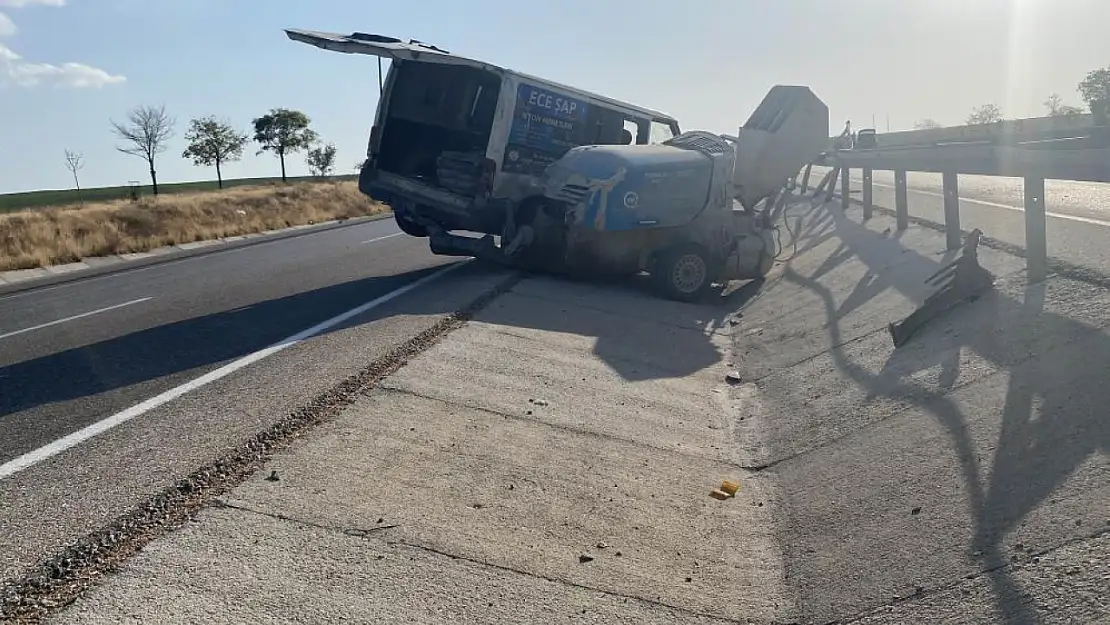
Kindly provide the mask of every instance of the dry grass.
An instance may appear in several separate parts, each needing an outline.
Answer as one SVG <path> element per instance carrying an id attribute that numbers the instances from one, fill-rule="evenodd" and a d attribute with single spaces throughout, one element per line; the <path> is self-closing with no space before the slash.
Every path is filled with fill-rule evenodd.
<path id="1" fill-rule="evenodd" d="M 268 186 L 237 188 L 220 192 L 206 192 L 166 196 L 137 203 L 120 201 L 75 207 L 39 209 L 0 215 L 0 270 L 25 269 L 78 261 L 83 258 L 144 251 L 163 246 L 213 239 L 339 219 L 345 219 L 384 212 L 387 208 L 364 197 L 353 182 L 302 183 L 285 186 Z"/>

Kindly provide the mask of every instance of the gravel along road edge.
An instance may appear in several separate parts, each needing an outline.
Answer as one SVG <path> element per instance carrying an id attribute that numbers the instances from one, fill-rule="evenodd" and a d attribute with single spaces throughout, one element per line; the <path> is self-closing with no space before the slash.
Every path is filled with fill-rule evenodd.
<path id="1" fill-rule="evenodd" d="M 313 398 L 269 427 L 235 447 L 213 462 L 199 468 L 120 516 L 107 525 L 78 539 L 57 553 L 48 555 L 18 579 L 6 580 L 0 586 L 0 621 L 22 623 L 39 621 L 75 599 L 96 580 L 158 537 L 179 527 L 208 502 L 244 481 L 274 453 L 315 427 L 335 417 L 359 395 L 376 386 L 382 379 L 403 367 L 409 359 L 436 344 L 447 334 L 462 326 L 475 314 L 519 282 L 521 276 L 515 272 L 458 310 L 394 348 L 358 372 Z M 73 439 L 13 460 L 0 468 L 0 479 L 36 462 L 45 454 L 53 455 L 99 432 L 76 432 Z M 329 327 L 357 313 L 357 309 L 285 340 L 270 348 L 276 350 Z M 90 427 L 106 429 L 129 415 L 124 411 Z M 176 398 L 159 396 L 147 401 L 165 403 Z M 179 389 L 162 394 L 168 396 Z"/>

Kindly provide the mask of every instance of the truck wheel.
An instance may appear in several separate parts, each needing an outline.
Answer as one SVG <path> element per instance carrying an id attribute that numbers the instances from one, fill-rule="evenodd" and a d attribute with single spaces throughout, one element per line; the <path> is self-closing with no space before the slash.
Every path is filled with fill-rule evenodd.
<path id="1" fill-rule="evenodd" d="M 394 212 L 395 221 L 399 228 L 406 234 L 415 237 L 427 237 L 428 235 L 426 228 L 397 212 Z"/>
<path id="2" fill-rule="evenodd" d="M 700 246 L 689 244 L 669 249 L 662 253 L 655 264 L 654 279 L 661 292 L 668 298 L 686 302 L 692 302 L 702 298 L 712 285 L 713 275 L 710 255 Z"/>

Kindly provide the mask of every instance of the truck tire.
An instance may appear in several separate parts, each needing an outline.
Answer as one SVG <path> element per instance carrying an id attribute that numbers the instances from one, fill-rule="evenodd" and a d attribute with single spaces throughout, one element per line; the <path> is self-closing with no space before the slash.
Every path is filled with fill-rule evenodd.
<path id="1" fill-rule="evenodd" d="M 394 212 L 395 221 L 399 228 L 407 235 L 415 237 L 427 237 L 428 235 L 427 229 L 398 212 Z"/>
<path id="2" fill-rule="evenodd" d="M 656 260 L 652 277 L 662 294 L 668 298 L 685 302 L 693 302 L 702 298 L 711 288 L 714 276 L 712 268 L 713 266 L 710 254 L 700 246 L 692 244 L 684 244 L 663 251 Z"/>

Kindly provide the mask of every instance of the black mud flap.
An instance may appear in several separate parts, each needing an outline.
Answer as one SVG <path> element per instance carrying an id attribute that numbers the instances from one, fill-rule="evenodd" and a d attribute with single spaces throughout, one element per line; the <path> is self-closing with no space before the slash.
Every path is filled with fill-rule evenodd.
<path id="1" fill-rule="evenodd" d="M 991 289 L 994 283 L 994 276 L 979 264 L 977 250 L 982 234 L 978 228 L 968 234 L 961 250 L 961 254 L 953 261 L 926 279 L 926 284 L 939 285 L 939 290 L 925 300 L 923 304 L 902 322 L 889 324 L 889 329 L 895 348 L 902 346 L 927 323 L 963 302 L 972 301 Z"/>

